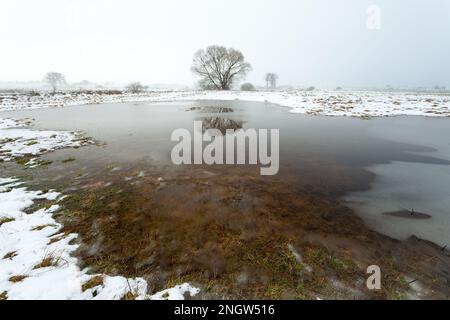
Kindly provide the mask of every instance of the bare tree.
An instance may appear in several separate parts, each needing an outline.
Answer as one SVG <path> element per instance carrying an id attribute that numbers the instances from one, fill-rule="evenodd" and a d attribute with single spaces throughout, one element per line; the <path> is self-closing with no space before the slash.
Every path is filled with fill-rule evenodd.
<path id="1" fill-rule="evenodd" d="M 277 87 L 277 82 L 279 77 L 278 76 L 276 73 L 272 73 L 271 84 L 271 88 L 274 89 Z"/>
<path id="2" fill-rule="evenodd" d="M 143 85 L 139 82 L 132 82 L 126 87 L 128 92 L 135 93 L 139 93 L 145 90 L 147 87 Z"/>
<path id="3" fill-rule="evenodd" d="M 192 72 L 200 77 L 199 84 L 202 89 L 229 90 L 236 81 L 245 77 L 247 73 L 251 70 L 251 65 L 245 61 L 244 56 L 241 52 L 232 48 L 226 48 L 222 46 L 210 46 L 205 49 L 201 49 L 196 52 L 194 56 L 193 63 L 191 68 Z"/>
<path id="4" fill-rule="evenodd" d="M 270 73 L 266 73 L 265 77 L 266 87 L 268 90 L 270 82 L 271 78 L 271 74 Z"/>
<path id="5" fill-rule="evenodd" d="M 56 72 L 48 72 L 44 77 L 44 82 L 48 83 L 52 88 L 54 93 L 56 90 L 58 85 L 61 85 L 66 83 L 66 80 L 64 75 L 60 73 Z"/>
<path id="6" fill-rule="evenodd" d="M 266 87 L 268 88 L 275 89 L 277 85 L 277 81 L 279 77 L 278 76 L 276 73 L 268 73 L 265 75 Z"/>

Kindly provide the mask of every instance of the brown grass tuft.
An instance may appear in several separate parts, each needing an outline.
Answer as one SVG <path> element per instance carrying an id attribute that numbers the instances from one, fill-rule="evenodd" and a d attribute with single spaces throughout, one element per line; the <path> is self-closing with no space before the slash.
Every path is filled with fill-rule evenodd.
<path id="1" fill-rule="evenodd" d="M 50 255 L 46 255 L 41 262 L 33 267 L 33 269 L 46 268 L 46 267 L 55 266 L 58 264 L 59 259 L 57 259 Z"/>
<path id="2" fill-rule="evenodd" d="M 96 276 L 85 282 L 82 286 L 82 290 L 83 292 L 94 287 L 103 285 L 103 276 Z"/>
<path id="3" fill-rule="evenodd" d="M 23 281 L 23 280 L 28 277 L 25 275 L 15 275 L 17 276 L 13 276 L 9 278 L 9 281 L 15 283 Z"/>
<path id="4" fill-rule="evenodd" d="M 0 294 L 0 301 L 6 300 L 8 299 L 7 292 L 5 291 L 1 293 Z"/>
<path id="5" fill-rule="evenodd" d="M 40 225 L 32 228 L 31 230 L 34 231 L 39 231 L 47 227 L 55 227 L 58 225 L 54 224 L 47 224 L 43 225 Z"/>
<path id="6" fill-rule="evenodd" d="M 61 234 L 63 235 L 56 236 L 50 239 L 48 243 L 48 245 L 50 245 L 54 243 L 62 240 L 68 235 L 65 234 Z"/>
<path id="7" fill-rule="evenodd" d="M 136 295 L 134 294 L 130 291 L 129 291 L 120 299 L 123 300 L 134 300 L 136 299 Z"/>
<path id="8" fill-rule="evenodd" d="M 3 259 L 11 259 L 16 256 L 17 256 L 17 251 L 14 251 L 10 252 L 4 255 Z"/>

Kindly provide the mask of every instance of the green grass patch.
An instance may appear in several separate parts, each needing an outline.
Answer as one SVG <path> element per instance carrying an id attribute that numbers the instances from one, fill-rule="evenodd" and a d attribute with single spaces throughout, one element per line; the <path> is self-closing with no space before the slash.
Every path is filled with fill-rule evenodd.
<path id="1" fill-rule="evenodd" d="M 0 219 L 0 226 L 6 223 L 14 221 L 16 219 L 9 217 L 3 217 L 1 218 Z"/>
<path id="2" fill-rule="evenodd" d="M 38 141 L 34 140 L 30 140 L 32 141 L 28 141 L 25 145 L 30 146 L 38 144 Z"/>

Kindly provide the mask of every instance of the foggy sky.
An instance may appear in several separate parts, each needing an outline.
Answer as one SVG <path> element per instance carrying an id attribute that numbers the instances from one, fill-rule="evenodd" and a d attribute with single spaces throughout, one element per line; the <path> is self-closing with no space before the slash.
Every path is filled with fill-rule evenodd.
<path id="1" fill-rule="evenodd" d="M 308 86 L 428 86 L 441 85 L 450 87 L 450 1 L 446 0 L 280 0 L 274 1 L 250 0 L 24 0 L 0 0 L 0 80 L 40 80 L 47 71 L 63 72 L 70 82 L 86 80 L 99 82 L 112 81 L 141 81 L 147 83 L 172 83 L 192 85 L 195 79 L 190 70 L 193 53 L 198 49 L 213 44 L 231 46 L 241 50 L 254 69 L 246 79 L 260 86 L 264 83 L 263 75 L 267 72 L 279 73 L 279 84 Z M 369 30 L 366 25 L 368 6 L 374 4 L 381 8 L 381 30 Z"/>

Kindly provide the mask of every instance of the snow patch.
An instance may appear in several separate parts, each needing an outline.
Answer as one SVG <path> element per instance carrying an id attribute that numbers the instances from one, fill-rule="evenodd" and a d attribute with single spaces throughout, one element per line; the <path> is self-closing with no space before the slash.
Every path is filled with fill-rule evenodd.
<path id="1" fill-rule="evenodd" d="M 20 181 L 13 178 L 0 178 L 0 244 L 0 293 L 10 299 L 120 299 L 127 295 L 137 299 L 184 299 L 184 295 L 188 293 L 192 296 L 196 295 L 200 290 L 186 283 L 151 295 L 147 295 L 147 282 L 141 278 L 128 279 L 120 276 L 96 275 L 87 275 L 87 269 L 83 270 L 79 269 L 76 258 L 71 255 L 79 246 L 72 242 L 77 238 L 77 234 L 66 234 L 61 231 L 62 225 L 55 221 L 52 214 L 60 208 L 56 203 L 48 207 L 44 207 L 28 214 L 23 211 L 33 205 L 36 199 L 58 202 L 63 197 L 57 192 L 51 191 L 44 193 L 40 191 L 32 191 L 20 186 Z M 101 277 L 103 281 L 83 290 L 82 286 L 95 277 Z"/>
<path id="2" fill-rule="evenodd" d="M 80 133 L 63 131 L 33 130 L 27 128 L 32 122 L 28 119 L 22 119 L 20 120 L 8 118 L 0 118 L 0 161 L 8 161 L 26 156 L 37 156 L 58 149 L 69 147 L 79 147 L 93 142 L 83 138 Z M 27 163 L 27 166 L 31 167 L 39 165 L 39 162 L 34 158 Z"/>

